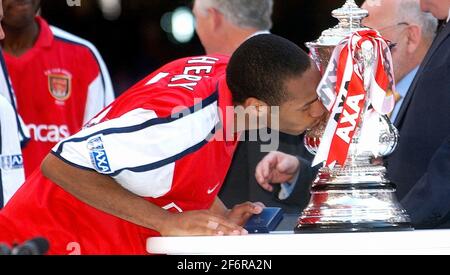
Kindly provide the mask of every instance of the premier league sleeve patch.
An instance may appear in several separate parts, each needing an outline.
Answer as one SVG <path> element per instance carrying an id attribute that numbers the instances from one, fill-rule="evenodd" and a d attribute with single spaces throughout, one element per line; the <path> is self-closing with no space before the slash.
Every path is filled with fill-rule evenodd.
<path id="1" fill-rule="evenodd" d="M 22 155 L 0 155 L 0 168 L 3 170 L 9 170 L 22 169 L 23 167 L 23 159 Z"/>
<path id="2" fill-rule="evenodd" d="M 108 174 L 112 173 L 112 170 L 110 166 L 105 148 L 102 140 L 102 136 L 96 136 L 89 139 L 87 145 L 92 164 L 95 170 L 103 174 Z"/>

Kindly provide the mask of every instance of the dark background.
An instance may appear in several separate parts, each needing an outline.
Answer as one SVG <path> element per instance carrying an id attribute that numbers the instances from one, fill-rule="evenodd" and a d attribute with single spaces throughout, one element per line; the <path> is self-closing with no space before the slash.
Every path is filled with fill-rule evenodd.
<path id="1" fill-rule="evenodd" d="M 202 54 L 203 50 L 197 36 L 188 44 L 174 44 L 160 26 L 160 21 L 163 14 L 169 12 L 182 5 L 191 7 L 192 3 L 188 0 L 122 0 L 122 14 L 117 20 L 109 21 L 104 18 L 96 0 L 81 0 L 81 7 L 68 7 L 66 0 L 42 0 L 42 15 L 49 23 L 90 41 L 98 48 L 109 68 L 116 93 L 119 94 L 136 82 L 165 63 L 180 57 Z M 304 42 L 314 40 L 320 36 L 321 31 L 337 24 L 337 20 L 331 17 L 331 11 L 342 6 L 345 0 L 275 0 L 272 33 L 288 38 L 304 48 Z M 362 0 L 356 2 L 361 5 Z"/>

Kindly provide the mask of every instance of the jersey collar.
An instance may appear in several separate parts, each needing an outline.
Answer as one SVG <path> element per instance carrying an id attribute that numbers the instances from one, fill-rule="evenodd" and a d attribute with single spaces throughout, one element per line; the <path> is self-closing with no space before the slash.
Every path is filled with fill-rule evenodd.
<path id="1" fill-rule="evenodd" d="M 34 47 L 39 48 L 46 48 L 51 47 L 54 37 L 52 32 L 48 24 L 42 17 L 38 16 L 35 19 L 37 22 L 39 26 L 40 32 L 37 40 L 34 46 Z"/>
<path id="2" fill-rule="evenodd" d="M 43 50 L 50 48 L 52 46 L 54 38 L 53 34 L 47 22 L 41 17 L 37 16 L 35 19 L 39 26 L 39 34 L 37 39 L 32 48 L 26 51 L 25 53 L 18 57 L 11 55 L 6 52 L 3 52 L 5 58 L 8 62 L 12 62 L 14 64 L 20 64 L 27 63 Z"/>
<path id="3" fill-rule="evenodd" d="M 224 75 L 219 79 L 218 86 L 219 100 L 218 105 L 222 113 L 222 125 L 224 128 L 224 136 L 227 143 L 235 144 L 239 139 L 240 133 L 234 133 L 234 124 L 237 123 L 233 120 L 235 119 L 233 110 L 234 106 L 233 101 L 232 94 L 226 82 L 226 76 Z M 228 140 L 231 136 L 233 140 Z"/>

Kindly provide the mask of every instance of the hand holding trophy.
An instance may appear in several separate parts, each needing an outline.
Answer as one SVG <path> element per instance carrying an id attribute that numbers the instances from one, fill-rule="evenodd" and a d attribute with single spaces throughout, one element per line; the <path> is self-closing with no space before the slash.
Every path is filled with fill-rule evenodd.
<path id="1" fill-rule="evenodd" d="M 394 151 L 398 141 L 398 133 L 386 115 L 394 108 L 394 98 L 392 92 L 394 85 L 391 56 L 388 44 L 376 31 L 361 26 L 361 20 L 368 15 L 367 11 L 359 8 L 353 0 L 347 0 L 343 7 L 332 12 L 333 16 L 341 22 L 335 27 L 325 31 L 317 41 L 307 43 L 314 60 L 323 74 L 323 78 L 318 88 L 319 97 L 330 114 L 327 122 L 308 132 L 305 138 L 305 145 L 309 151 L 316 154 L 313 165 L 324 163 L 312 186 L 310 202 L 299 218 L 295 233 L 301 233 L 314 231 L 333 232 L 387 230 L 411 230 L 410 218 L 398 202 L 395 193 L 395 185 L 385 178 L 386 171 L 385 167 L 371 163 L 371 159 L 388 155 Z"/>

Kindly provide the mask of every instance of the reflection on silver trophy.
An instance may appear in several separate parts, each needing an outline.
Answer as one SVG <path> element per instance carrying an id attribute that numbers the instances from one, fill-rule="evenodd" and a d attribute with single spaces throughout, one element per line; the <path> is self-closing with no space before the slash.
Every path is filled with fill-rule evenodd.
<path id="1" fill-rule="evenodd" d="M 332 15 L 341 22 L 335 27 L 324 31 L 318 40 L 307 43 L 313 59 L 324 76 L 318 90 L 321 101 L 329 109 L 330 115 L 327 122 L 308 132 L 305 137 L 305 145 L 310 152 L 316 154 L 315 163 L 324 163 L 312 185 L 310 202 L 299 218 L 295 233 L 318 231 L 330 232 L 386 230 L 411 230 L 410 218 L 398 202 L 395 193 L 395 186 L 386 177 L 386 168 L 372 160 L 388 155 L 393 152 L 398 142 L 398 132 L 385 114 L 393 108 L 393 100 L 389 93 L 394 87 L 391 58 L 388 44 L 375 32 L 362 26 L 361 20 L 368 15 L 367 11 L 359 8 L 353 0 L 347 0 L 343 7 L 333 11 Z"/>

